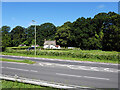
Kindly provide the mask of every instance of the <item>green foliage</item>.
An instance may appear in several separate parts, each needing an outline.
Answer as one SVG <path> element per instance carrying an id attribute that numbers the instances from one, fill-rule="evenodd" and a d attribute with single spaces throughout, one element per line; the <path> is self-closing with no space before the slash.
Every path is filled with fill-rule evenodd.
<path id="1" fill-rule="evenodd" d="M 21 90 L 26 88 L 26 90 L 27 90 L 31 89 L 29 90 L 34 89 L 36 90 L 38 89 L 42 90 L 40 89 L 45 90 L 57 90 L 57 89 L 50 87 L 46 87 L 38 85 L 30 84 L 20 82 L 16 81 L 2 80 L 1 79 L 2 85 L 2 89 L 8 90 L 9 89 L 11 90 L 14 89 L 18 90 L 16 89 L 20 90 L 19 89 Z"/>
<path id="2" fill-rule="evenodd" d="M 34 64 L 36 62 L 29 60 L 25 60 L 27 59 L 23 60 L 15 60 L 2 58 L 1 60 L 3 61 L 14 62 L 23 63 Z"/>
<path id="3" fill-rule="evenodd" d="M 114 25 L 112 25 L 103 30 L 105 31 L 103 39 L 103 50 L 109 50 L 120 51 L 120 28 L 119 28 L 116 26 Z"/>
<path id="4" fill-rule="evenodd" d="M 21 44 L 29 46 L 29 44 L 27 40 L 25 41 Z"/>
<path id="5" fill-rule="evenodd" d="M 56 27 L 51 23 L 45 23 L 43 24 L 39 25 L 41 26 L 37 25 L 36 28 L 36 43 L 41 46 L 43 46 L 44 40 L 44 39 L 49 40 L 54 40 L 55 39 Z M 35 26 L 31 25 L 32 26 L 29 26 L 26 30 L 27 37 L 26 38 L 29 45 L 33 44 L 34 46 L 35 34 Z"/>
<path id="6" fill-rule="evenodd" d="M 6 50 L 6 47 L 4 46 L 0 46 L 0 51 L 1 49 L 0 53 L 2 50 L 2 52 Z"/>
<path id="7" fill-rule="evenodd" d="M 45 38 L 47 40 L 55 40 L 56 27 L 51 23 L 43 23 L 45 24 L 41 24 L 37 29 L 37 35 L 36 33 L 37 37 L 37 44 L 41 46 L 43 46 Z"/>
<path id="8" fill-rule="evenodd" d="M 30 46 L 32 44 L 32 40 L 35 39 L 35 29 L 34 31 L 35 26 L 32 25 L 30 26 L 26 29 L 26 35 L 27 33 L 26 38 L 26 40 Z M 38 28 L 38 26 L 36 26 L 36 31 Z"/>
<path id="9" fill-rule="evenodd" d="M 31 46 L 20 46 L 18 47 L 7 47 L 7 51 L 12 50 L 25 50 L 29 48 Z M 43 48 L 43 46 L 39 46 L 41 47 L 35 47 L 38 49 Z"/>
<path id="10" fill-rule="evenodd" d="M 43 46 L 44 40 L 44 39 L 49 40 L 56 40 L 57 44 L 63 47 L 77 47 L 82 49 L 83 50 L 91 50 L 97 49 L 110 51 L 108 50 L 115 51 L 120 51 L 120 15 L 116 13 L 112 12 L 108 12 L 110 13 L 99 13 L 92 18 L 86 18 L 82 17 L 77 19 L 77 20 L 72 23 L 68 21 L 69 22 L 65 22 L 62 26 L 55 27 L 52 23 L 46 23 L 39 25 L 36 26 L 36 39 L 37 39 L 36 41 L 38 45 Z M 2 45 L 6 47 L 11 46 L 17 46 L 21 44 L 25 44 L 29 46 L 32 44 L 34 44 L 35 37 L 35 26 L 33 25 L 32 25 L 27 28 L 21 27 L 22 26 L 17 26 L 11 30 L 11 32 L 9 32 L 11 27 L 7 26 L 3 26 L 1 31 L 2 33 Z"/>
<path id="11" fill-rule="evenodd" d="M 88 38 L 88 43 L 86 47 L 88 47 L 88 49 L 97 50 L 97 49 L 101 49 L 102 47 L 99 39 L 98 39 L 94 37 L 90 37 L 92 38 Z"/>
<path id="12" fill-rule="evenodd" d="M 32 40 L 32 45 L 35 45 L 35 39 Z"/>
<path id="13" fill-rule="evenodd" d="M 39 55 L 54 56 L 68 57 L 75 58 L 82 58 L 91 59 L 106 60 L 115 61 L 119 61 L 119 54 L 117 52 L 115 53 L 112 52 L 112 53 L 100 51 L 92 51 L 94 52 L 90 51 L 74 50 L 70 51 L 72 50 L 66 50 L 68 49 L 64 50 L 57 50 L 59 51 L 55 50 L 37 50 L 37 53 L 36 53 L 39 57 Z M 6 52 L 11 53 L 15 53 L 29 55 L 34 55 L 34 51 L 20 50 L 6 50 Z"/>
<path id="14" fill-rule="evenodd" d="M 72 26 L 70 25 L 72 25 L 71 22 L 65 22 L 67 23 L 63 23 L 65 24 L 61 26 L 62 27 L 57 28 L 57 33 L 56 31 L 55 39 L 57 40 L 57 44 L 58 44 L 65 47 L 68 46 L 76 46 L 74 44 L 76 43 L 72 43 L 70 42 L 75 42 L 74 39 L 75 37 L 72 32 L 73 32 Z"/>
<path id="15" fill-rule="evenodd" d="M 17 26 L 14 28 L 13 29 L 11 32 L 12 44 L 12 46 L 18 46 L 25 41 L 26 37 L 25 28 L 20 26 Z"/>
<path id="16" fill-rule="evenodd" d="M 10 27 L 8 26 L 3 26 L 1 30 L 2 38 L 2 42 L 1 42 L 3 47 L 6 47 L 11 46 L 12 42 L 11 41 L 11 36 L 9 32 L 10 31 Z"/>
<path id="17" fill-rule="evenodd" d="M 29 46 L 24 46 L 20 47 L 21 46 L 17 47 L 7 47 L 7 50 L 24 50 L 29 48 Z"/>

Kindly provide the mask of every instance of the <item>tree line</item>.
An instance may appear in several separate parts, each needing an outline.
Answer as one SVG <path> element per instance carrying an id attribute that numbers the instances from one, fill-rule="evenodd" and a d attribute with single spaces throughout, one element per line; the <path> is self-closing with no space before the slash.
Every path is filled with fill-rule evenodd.
<path id="1" fill-rule="evenodd" d="M 59 45 L 63 47 L 76 47 L 80 48 L 84 50 L 96 50 L 115 51 L 120 51 L 120 15 L 114 12 L 109 12 L 107 13 L 99 13 L 92 18 L 86 18 L 82 17 L 77 19 L 76 21 L 72 22 L 67 21 L 61 26 L 57 26 L 57 28 L 54 24 L 50 23 L 46 23 L 39 25 L 36 26 L 36 36 L 37 40 L 36 40 L 38 45 L 43 46 L 44 40 L 44 39 L 49 40 L 56 40 L 58 45 Z M 20 44 L 24 44 L 28 45 L 28 46 L 33 44 L 33 46 L 35 41 L 34 38 L 35 33 L 34 30 L 35 26 L 34 25 L 28 26 L 30 27 L 25 28 L 21 26 L 17 26 L 10 31 L 10 27 L 8 26 L 2 26 L 0 30 L 1 30 L 2 36 L 2 46 L 7 47 L 15 46 L 19 46 Z"/>

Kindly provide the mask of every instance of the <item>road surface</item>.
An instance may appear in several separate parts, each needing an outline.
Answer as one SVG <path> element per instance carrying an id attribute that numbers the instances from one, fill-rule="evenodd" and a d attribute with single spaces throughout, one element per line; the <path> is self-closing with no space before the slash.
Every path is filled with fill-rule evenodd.
<path id="1" fill-rule="evenodd" d="M 30 78 L 34 79 L 47 81 L 50 82 L 60 83 L 74 86 L 79 87 L 79 86 L 83 86 L 95 88 L 118 88 L 118 74 L 119 70 L 118 69 L 118 65 L 114 64 L 102 64 L 98 63 L 82 62 L 75 62 L 58 60 L 48 59 L 30 58 L 20 57 L 2 56 L 2 58 L 14 59 L 19 60 L 27 59 L 32 60 L 38 62 L 35 64 L 24 64 L 12 62 L 1 62 L 0 63 L 2 63 L 2 74 L 9 75 L 13 75 L 11 76 L 17 75 L 21 77 Z"/>

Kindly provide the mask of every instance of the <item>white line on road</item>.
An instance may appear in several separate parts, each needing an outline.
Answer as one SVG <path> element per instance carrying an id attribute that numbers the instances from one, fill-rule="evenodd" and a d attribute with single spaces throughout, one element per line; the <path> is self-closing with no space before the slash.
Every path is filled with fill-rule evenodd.
<path id="1" fill-rule="evenodd" d="M 29 71 L 33 72 L 37 72 L 39 71 L 31 70 Z"/>
<path id="2" fill-rule="evenodd" d="M 30 64 L 24 63 L 12 62 L 2 61 L 2 63 L 8 63 L 17 64 L 21 64 L 28 65 Z"/>
<path id="3" fill-rule="evenodd" d="M 0 74 L 0 79 L 10 80 L 15 81 L 26 83 L 33 84 L 37 85 L 46 86 L 57 88 L 64 89 L 70 89 L 71 88 L 71 90 L 72 90 L 72 88 L 83 88 L 81 89 L 87 88 L 91 88 L 89 87 L 79 86 L 73 85 L 69 85 L 61 83 L 53 82 L 44 81 L 40 80 L 31 79 L 27 78 L 23 78 L 18 76 L 18 78 L 14 78 L 15 76 L 1 75 Z"/>
<path id="4" fill-rule="evenodd" d="M 110 71 L 109 68 L 106 68 L 103 70 Z"/>
<path id="5" fill-rule="evenodd" d="M 65 76 L 78 77 L 87 78 L 96 79 L 107 80 L 111 80 L 107 78 L 94 77 L 88 76 L 84 76 L 72 75 L 68 74 L 56 73 L 58 75 Z"/>
<path id="6" fill-rule="evenodd" d="M 83 70 L 94 71 L 107 72 L 117 73 L 120 71 L 117 69 L 110 68 L 96 67 L 85 66 L 73 65 L 62 64 L 50 63 L 46 63 L 42 62 L 37 64 L 32 64 L 33 66 L 38 65 L 44 67 L 55 67 L 53 68 L 58 67 L 56 68 L 61 67 L 66 67 L 70 69 L 77 70 Z M 32 65 L 30 64 L 22 63 L 12 62 L 1 62 L 4 63 L 17 64 Z"/>
<path id="7" fill-rule="evenodd" d="M 99 79 L 105 80 L 109 80 L 111 79 L 105 78 L 96 77 L 84 76 L 84 78 L 88 78 Z"/>
<path id="8" fill-rule="evenodd" d="M 70 76 L 75 77 L 81 77 L 83 76 L 72 75 L 59 73 L 55 73 L 58 75 Z"/>
<path id="9" fill-rule="evenodd" d="M 21 69 L 17 68 L 5 67 L 1 67 L 4 68 L 10 69 L 23 71 L 34 72 L 39 72 L 34 70 L 33 70 Z"/>
<path id="10" fill-rule="evenodd" d="M 29 70 L 16 68 L 6 67 L 7 69 L 11 69 L 23 71 L 29 71 Z"/>
<path id="11" fill-rule="evenodd" d="M 98 68 L 99 67 L 92 67 L 90 68 L 96 71 L 99 71 Z"/>
<path id="12" fill-rule="evenodd" d="M 60 64 L 52 63 L 48 63 L 44 62 L 46 63 L 42 62 L 38 64 L 40 65 L 40 66 L 49 67 L 58 67 L 56 68 L 61 67 L 65 67 L 76 70 L 82 70 L 95 71 L 108 72 L 118 73 L 118 69 L 108 68 L 98 67 L 84 66 L 74 65 Z M 33 64 L 33 65 L 37 65 L 37 64 Z"/>

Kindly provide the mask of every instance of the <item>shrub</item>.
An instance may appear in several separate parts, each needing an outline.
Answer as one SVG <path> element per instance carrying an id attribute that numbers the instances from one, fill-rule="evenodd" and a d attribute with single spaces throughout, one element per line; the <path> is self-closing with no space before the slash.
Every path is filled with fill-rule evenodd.
<path id="1" fill-rule="evenodd" d="M 6 50 L 6 48 L 7 47 L 4 46 L 0 47 L 0 53 L 2 50 L 2 52 Z"/>
<path id="2" fill-rule="evenodd" d="M 118 61 L 120 56 L 119 54 L 106 54 L 102 53 L 104 54 L 95 53 L 95 54 L 88 52 L 82 52 L 80 51 L 76 53 L 77 52 L 60 52 L 47 50 L 43 51 L 45 50 L 37 50 L 36 53 L 36 55 L 40 55 L 53 56 L 69 57 L 76 58 L 85 58 L 94 59 L 105 60 L 109 60 Z M 23 50 L 19 50 L 7 49 L 6 52 L 11 53 L 18 53 L 28 55 L 34 55 L 34 51 L 30 50 L 32 51 Z"/>

